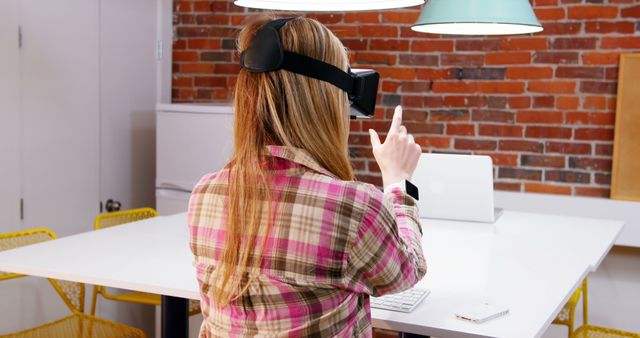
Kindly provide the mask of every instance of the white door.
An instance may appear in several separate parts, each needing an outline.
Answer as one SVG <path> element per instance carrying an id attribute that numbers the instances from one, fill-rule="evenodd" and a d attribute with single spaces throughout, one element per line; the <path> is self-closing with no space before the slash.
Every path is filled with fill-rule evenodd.
<path id="1" fill-rule="evenodd" d="M 0 233 L 5 232 L 16 231 L 20 229 L 20 100 L 20 55 L 18 42 L 19 38 L 19 0 L 2 0 L 0 4 L 0 144 Z"/>
<path id="2" fill-rule="evenodd" d="M 99 210 L 99 110 L 99 0 L 22 0 L 22 20 L 23 34 L 22 59 L 22 119 L 24 228 L 37 227 L 51 227 L 60 237 L 92 229 L 92 222 Z"/>
<path id="3" fill-rule="evenodd" d="M 157 0 L 107 0 L 100 3 L 100 48 L 101 52 L 100 65 L 100 127 L 101 131 L 100 148 L 101 157 L 100 174 L 101 189 L 100 194 L 102 201 L 112 198 L 122 203 L 122 209 L 154 206 L 155 138 L 156 68 L 156 38 Z"/>
<path id="4" fill-rule="evenodd" d="M 1 0 L 0 5 L 0 233 L 11 232 L 20 230 L 20 116 L 20 93 L 19 89 L 20 77 L 19 72 L 20 56 L 18 43 L 19 25 L 19 0 Z M 4 332 L 12 332 L 21 328 L 21 311 L 15 311 L 21 305 L 21 283 L 15 279 L 0 283 L 0 334 Z"/>

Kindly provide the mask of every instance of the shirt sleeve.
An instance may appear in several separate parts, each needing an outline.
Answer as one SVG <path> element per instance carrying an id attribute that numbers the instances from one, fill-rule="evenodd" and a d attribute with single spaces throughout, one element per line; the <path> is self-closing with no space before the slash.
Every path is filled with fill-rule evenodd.
<path id="1" fill-rule="evenodd" d="M 399 188 L 394 188 L 389 192 L 384 194 L 372 185 L 370 195 L 369 208 L 364 214 L 362 223 L 348 253 L 346 273 L 345 275 L 347 288 L 355 292 L 364 293 L 376 296 L 403 291 L 412 287 L 426 274 L 426 264 L 421 243 L 422 231 L 416 202 Z"/>

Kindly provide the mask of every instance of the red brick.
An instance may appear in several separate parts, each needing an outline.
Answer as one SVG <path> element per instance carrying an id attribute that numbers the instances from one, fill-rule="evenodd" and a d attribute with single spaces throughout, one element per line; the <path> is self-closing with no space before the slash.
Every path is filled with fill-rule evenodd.
<path id="1" fill-rule="evenodd" d="M 537 17 L 540 21 L 553 20 L 559 20 L 564 18 L 565 16 L 565 12 L 564 8 L 535 8 L 535 13 Z"/>
<path id="2" fill-rule="evenodd" d="M 488 153 L 480 153 L 477 155 L 483 155 L 490 156 L 492 160 L 494 166 L 517 166 L 518 160 L 518 155 L 516 154 L 489 153 Z"/>
<path id="3" fill-rule="evenodd" d="M 399 35 L 397 26 L 388 26 L 376 25 L 374 26 L 361 26 L 357 29 L 361 37 L 398 37 Z"/>
<path id="4" fill-rule="evenodd" d="M 519 94 L 524 93 L 525 87 L 523 82 L 499 82 L 477 82 L 479 92 L 487 94 L 501 93 L 510 94 Z"/>
<path id="5" fill-rule="evenodd" d="M 548 42 L 546 38 L 534 37 L 532 38 L 512 38 L 501 40 L 500 46 L 502 50 L 542 50 L 547 49 Z"/>
<path id="6" fill-rule="evenodd" d="M 555 97 L 553 96 L 536 96 L 534 97 L 533 98 L 533 108 L 553 108 L 555 105 Z"/>
<path id="7" fill-rule="evenodd" d="M 570 139 L 572 135 L 572 131 L 571 128 L 560 127 L 534 126 L 527 126 L 525 133 L 525 137 L 530 138 L 568 139 Z"/>
<path id="8" fill-rule="evenodd" d="M 221 47 L 221 40 L 219 39 L 189 39 L 187 43 L 189 49 L 200 50 L 213 50 L 220 49 Z"/>
<path id="9" fill-rule="evenodd" d="M 421 136 L 415 137 L 415 142 L 423 147 L 432 148 L 446 149 L 450 148 L 451 139 L 447 137 L 441 137 Z"/>
<path id="10" fill-rule="evenodd" d="M 598 155 L 611 156 L 613 153 L 613 146 L 610 144 L 597 144 L 595 154 Z"/>
<path id="11" fill-rule="evenodd" d="M 624 7 L 621 11 L 621 16 L 624 18 L 629 17 L 636 18 L 640 18 L 640 5 L 636 5 L 636 6 L 625 8 Z"/>
<path id="12" fill-rule="evenodd" d="M 588 33 L 597 33 L 601 34 L 614 33 L 622 33 L 633 34 L 636 28 L 634 22 L 605 22 L 597 21 L 595 22 L 587 22 L 585 25 L 585 31 Z"/>
<path id="13" fill-rule="evenodd" d="M 615 94 L 617 87 L 617 82 L 591 81 L 582 81 L 580 85 L 580 91 L 584 93 L 605 94 Z"/>
<path id="14" fill-rule="evenodd" d="M 546 184 L 538 183 L 525 183 L 525 192 L 538 193 L 552 194 L 567 195 L 571 194 L 571 186 L 562 186 Z"/>
<path id="15" fill-rule="evenodd" d="M 368 40 L 359 38 L 361 39 L 341 39 L 342 42 L 344 46 L 350 50 L 367 50 L 368 42 Z"/>
<path id="16" fill-rule="evenodd" d="M 395 81 L 391 81 L 383 80 L 382 83 L 382 91 L 386 93 L 396 93 L 398 90 L 401 84 L 401 82 Z"/>
<path id="17" fill-rule="evenodd" d="M 582 187 L 575 187 L 575 195 L 580 196 L 597 197 L 608 198 L 610 195 L 610 191 L 608 188 L 604 188 Z"/>
<path id="18" fill-rule="evenodd" d="M 595 5 L 591 6 L 573 6 L 568 8 L 568 19 L 592 19 L 613 18 L 617 17 L 618 13 L 618 8 L 615 6 L 598 6 Z"/>
<path id="19" fill-rule="evenodd" d="M 619 61 L 619 53 L 610 53 L 592 52 L 584 53 L 582 59 L 584 64 L 615 64 L 617 65 Z"/>
<path id="20" fill-rule="evenodd" d="M 569 167 L 594 171 L 604 171 L 609 172 L 611 169 L 612 160 L 610 159 L 597 158 L 581 157 L 569 157 Z"/>
<path id="21" fill-rule="evenodd" d="M 640 49 L 640 37 L 603 37 L 601 43 L 601 49 Z"/>
<path id="22" fill-rule="evenodd" d="M 594 176 L 594 179 L 595 183 L 605 185 L 610 185 L 611 183 L 611 175 L 609 174 L 596 173 Z"/>
<path id="23" fill-rule="evenodd" d="M 454 82 L 448 82 L 438 81 L 433 83 L 432 88 L 433 93 L 472 93 L 476 92 L 478 87 L 476 82 L 462 82 L 458 81 Z"/>
<path id="24" fill-rule="evenodd" d="M 595 140 L 608 141 L 612 141 L 614 134 L 613 129 L 597 128 L 579 128 L 575 130 L 575 140 Z"/>
<path id="25" fill-rule="evenodd" d="M 238 64 L 231 64 L 217 63 L 215 66 L 215 73 L 220 74 L 237 74 L 240 70 L 240 65 Z"/>
<path id="26" fill-rule="evenodd" d="M 455 51 L 494 51 L 499 49 L 500 41 L 493 39 L 460 39 L 455 41 Z"/>
<path id="27" fill-rule="evenodd" d="M 529 64 L 531 61 L 531 53 L 527 52 L 499 52 L 495 53 L 487 53 L 485 56 L 486 65 L 516 64 Z"/>
<path id="28" fill-rule="evenodd" d="M 199 56 L 197 52 L 193 51 L 174 51 L 173 54 L 173 60 L 174 62 L 187 61 L 197 61 L 199 60 Z"/>
<path id="29" fill-rule="evenodd" d="M 441 65 L 445 66 L 449 65 L 460 66 L 480 66 L 484 64 L 484 55 L 480 54 L 441 54 Z"/>
<path id="30" fill-rule="evenodd" d="M 494 190 L 506 191 L 510 191 L 517 192 L 521 191 L 521 183 L 511 182 L 500 182 L 494 181 Z"/>
<path id="31" fill-rule="evenodd" d="M 556 74 L 555 74 L 557 78 L 571 78 L 594 79 L 599 79 L 603 78 L 604 74 L 604 68 L 600 67 L 579 67 L 559 66 L 556 70 Z"/>
<path id="32" fill-rule="evenodd" d="M 446 131 L 447 135 L 456 135 L 471 136 L 475 135 L 475 125 L 471 124 L 447 124 Z"/>
<path id="33" fill-rule="evenodd" d="M 533 155 L 524 155 L 524 153 L 521 157 L 521 165 L 525 166 L 542 167 L 565 168 L 565 156 L 555 156 Z"/>
<path id="34" fill-rule="evenodd" d="M 515 109 L 522 108 L 529 108 L 531 104 L 531 100 L 529 97 L 519 96 L 515 96 L 513 97 L 509 97 L 508 100 L 508 104 L 509 108 Z"/>
<path id="35" fill-rule="evenodd" d="M 553 64 L 577 64 L 579 61 L 579 54 L 576 52 L 539 52 L 535 52 L 533 61 L 534 63 Z"/>
<path id="36" fill-rule="evenodd" d="M 506 77 L 510 79 L 545 79 L 553 77 L 553 69 L 550 67 L 508 67 L 506 73 Z"/>
<path id="37" fill-rule="evenodd" d="M 316 19 L 326 25 L 329 24 L 334 24 L 343 22 L 344 16 L 344 14 L 332 13 L 308 13 L 307 17 Z"/>
<path id="38" fill-rule="evenodd" d="M 546 82 L 530 81 L 527 89 L 531 92 L 543 93 L 556 94 L 570 94 L 575 93 L 575 82 L 560 81 L 550 82 Z"/>
<path id="39" fill-rule="evenodd" d="M 466 150 L 496 150 L 497 146 L 497 141 L 487 140 L 465 139 L 455 139 L 455 149 Z"/>
<path id="40" fill-rule="evenodd" d="M 195 78 L 195 86 L 200 87 L 226 87 L 227 85 L 226 77 L 219 77 L 221 76 L 214 77 L 210 76 L 204 77 L 200 77 L 200 76 Z"/>
<path id="41" fill-rule="evenodd" d="M 456 74 L 448 69 L 436 68 L 417 68 L 417 78 L 425 80 L 433 80 L 454 79 Z"/>
<path id="42" fill-rule="evenodd" d="M 403 80 L 412 80 L 416 78 L 416 72 L 414 68 L 387 67 L 377 67 L 376 69 L 380 74 L 380 78 L 385 78 Z"/>
<path id="43" fill-rule="evenodd" d="M 587 184 L 591 182 L 591 177 L 590 173 L 586 172 L 575 171 L 563 170 L 547 170 L 545 173 L 545 181 L 552 181 L 570 183 L 582 183 Z"/>
<path id="44" fill-rule="evenodd" d="M 572 37 L 570 38 L 555 38 L 551 45 L 553 49 L 576 50 L 595 49 L 597 40 L 596 38 L 580 38 Z"/>
<path id="45" fill-rule="evenodd" d="M 414 40 L 411 44 L 411 50 L 418 52 L 431 52 L 438 51 L 449 52 L 453 51 L 454 44 L 452 40 Z"/>
<path id="46" fill-rule="evenodd" d="M 175 76 L 172 80 L 172 85 L 174 88 L 177 87 L 189 87 L 193 86 L 193 78 L 189 77 L 185 77 Z"/>
<path id="47" fill-rule="evenodd" d="M 364 52 L 357 52 L 355 58 L 356 63 L 373 64 L 394 65 L 397 61 L 397 56 L 393 54 L 384 53 Z"/>
<path id="48" fill-rule="evenodd" d="M 209 63 L 190 63 L 186 64 L 181 64 L 179 69 L 181 73 L 213 73 L 214 69 L 214 65 Z"/>
<path id="49" fill-rule="evenodd" d="M 542 171 L 534 169 L 522 169 L 516 168 L 500 167 L 498 170 L 498 177 L 501 178 L 513 179 L 526 180 L 540 181 L 542 178 Z"/>
<path id="50" fill-rule="evenodd" d="M 548 22 L 544 24 L 544 31 L 537 34 L 539 35 L 572 35 L 579 34 L 581 30 L 582 26 L 582 22 Z"/>
<path id="51" fill-rule="evenodd" d="M 586 143 L 577 143 L 555 142 L 547 142 L 545 146 L 545 152 L 550 153 L 575 154 L 590 154 L 592 149 L 590 144 Z"/>
<path id="52" fill-rule="evenodd" d="M 343 22 L 348 23 L 380 23 L 380 12 L 348 12 L 344 14 Z"/>
<path id="53" fill-rule="evenodd" d="M 515 151 L 526 152 L 541 153 L 545 147 L 542 143 L 538 142 L 523 140 L 499 140 L 498 150 L 509 151 Z"/>
<path id="54" fill-rule="evenodd" d="M 399 12 L 391 11 L 383 11 L 382 14 L 382 21 L 386 23 L 388 22 L 393 23 L 410 24 L 414 24 L 418 20 L 420 13 L 417 11 L 408 12 L 410 11 L 397 11 Z"/>
<path id="55" fill-rule="evenodd" d="M 424 81 L 403 81 L 402 84 L 401 88 L 402 92 L 419 93 L 424 93 L 429 91 L 430 87 L 430 82 Z"/>
<path id="56" fill-rule="evenodd" d="M 561 124 L 563 121 L 563 116 L 561 112 L 553 111 L 518 111 L 516 115 L 516 122 L 521 123 L 529 124 L 533 123 L 538 124 Z"/>
<path id="57" fill-rule="evenodd" d="M 439 66 L 439 58 L 437 55 L 433 55 L 417 54 L 413 53 L 411 54 L 401 54 L 399 58 L 399 64 L 403 65 L 426 66 Z"/>
<path id="58" fill-rule="evenodd" d="M 503 125 L 490 125 L 480 124 L 479 127 L 479 135 L 483 136 L 506 137 L 512 137 L 517 138 L 522 137 L 523 133 L 523 126 Z"/>
<path id="59" fill-rule="evenodd" d="M 450 110 L 437 110 L 431 111 L 429 117 L 431 121 L 469 121 L 469 113 L 467 110 L 457 109 L 452 109 Z"/>
<path id="60" fill-rule="evenodd" d="M 535 5 L 536 7 L 543 6 L 557 6 L 558 2 L 558 0 L 535 0 Z"/>
<path id="61" fill-rule="evenodd" d="M 513 112 L 497 110 L 474 110 L 472 113 L 472 121 L 486 121 L 495 122 L 510 123 L 514 122 L 514 114 Z"/>
<path id="62" fill-rule="evenodd" d="M 583 107 L 584 109 L 593 110 L 601 110 L 605 109 L 607 104 L 606 99 L 606 97 L 602 96 L 586 96 L 583 103 Z"/>
<path id="63" fill-rule="evenodd" d="M 561 109 L 577 109 L 579 105 L 579 98 L 574 96 L 560 96 L 556 98 L 556 108 Z"/>
<path id="64" fill-rule="evenodd" d="M 397 51 L 409 51 L 409 43 L 407 40 L 389 39 L 372 39 L 370 43 L 370 49 L 373 50 Z"/>

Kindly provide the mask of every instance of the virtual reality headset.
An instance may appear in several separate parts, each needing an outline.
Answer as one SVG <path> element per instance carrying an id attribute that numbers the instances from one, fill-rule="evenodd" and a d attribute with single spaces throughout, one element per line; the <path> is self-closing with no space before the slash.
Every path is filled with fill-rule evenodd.
<path id="1" fill-rule="evenodd" d="M 351 110 L 350 115 L 352 119 L 373 116 L 375 110 L 376 98 L 379 80 L 379 75 L 375 70 L 355 69 L 350 69 L 346 72 L 328 63 L 294 52 L 283 50 L 278 32 L 280 28 L 294 18 L 284 18 L 271 21 L 264 26 L 256 35 L 246 50 L 241 53 L 240 58 L 241 67 L 252 72 L 270 72 L 282 69 L 330 83 L 341 89 L 347 93 L 351 104 Z"/>

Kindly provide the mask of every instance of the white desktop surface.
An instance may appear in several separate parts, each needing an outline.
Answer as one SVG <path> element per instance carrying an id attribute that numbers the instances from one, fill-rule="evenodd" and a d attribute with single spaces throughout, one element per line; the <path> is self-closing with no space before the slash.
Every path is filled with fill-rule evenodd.
<path id="1" fill-rule="evenodd" d="M 431 293 L 415 311 L 408 314 L 372 309 L 373 326 L 408 332 L 447 337 L 473 336 L 528 337 L 541 335 L 583 278 L 598 266 L 615 240 L 623 225 L 621 221 L 599 220 L 505 211 L 496 224 L 490 224 L 423 219 L 423 244 L 428 266 L 427 276 L 418 285 L 430 289 Z M 185 213 L 167 217 L 159 217 L 106 229 L 84 233 L 8 251 L 0 252 L 0 270 L 38 276 L 62 279 L 186 298 L 199 299 L 199 294 L 191 253 L 188 247 L 188 230 Z M 511 314 L 483 324 L 468 323 L 454 318 L 454 313 L 459 305 L 474 301 L 486 301 L 510 308 Z"/>

